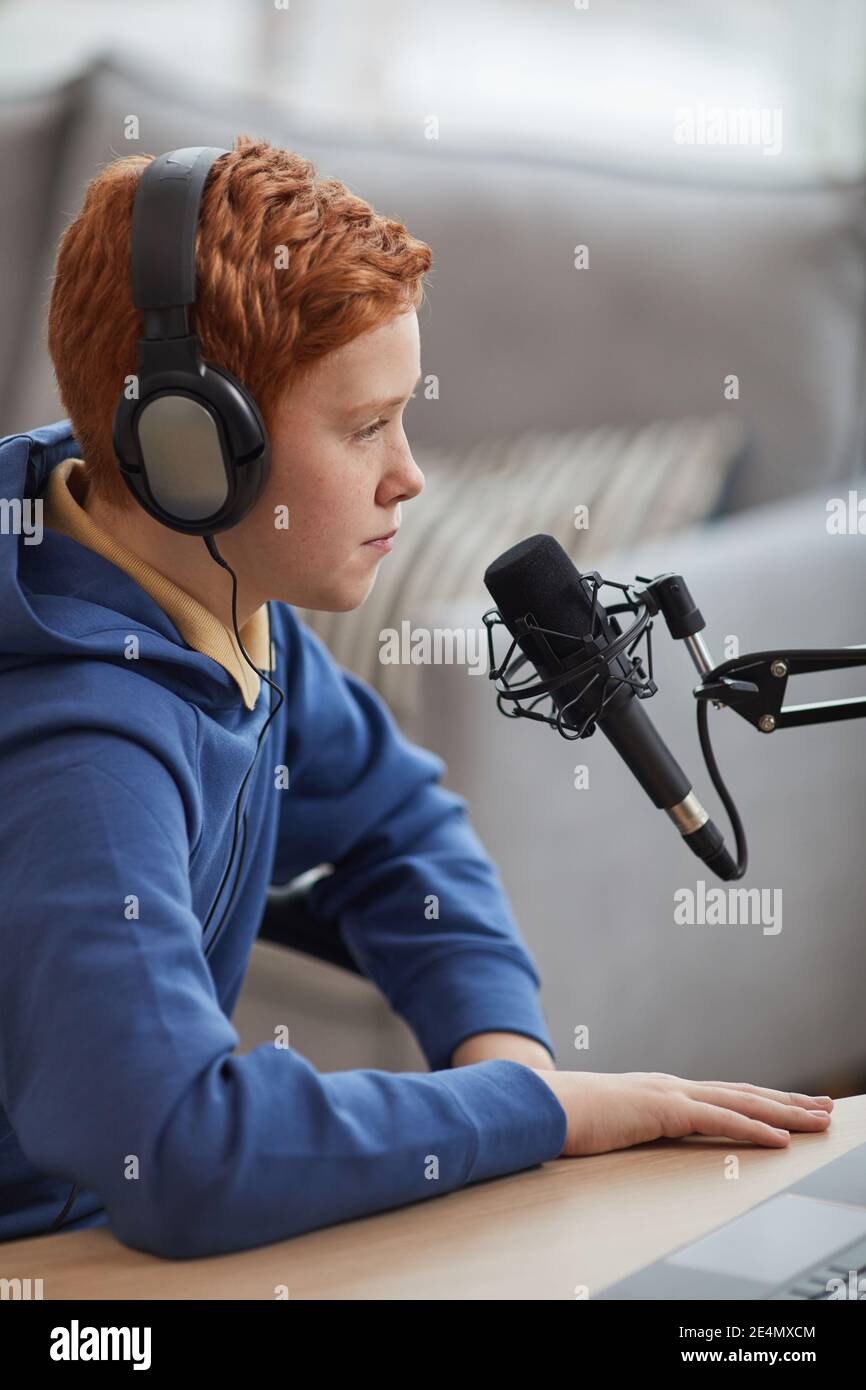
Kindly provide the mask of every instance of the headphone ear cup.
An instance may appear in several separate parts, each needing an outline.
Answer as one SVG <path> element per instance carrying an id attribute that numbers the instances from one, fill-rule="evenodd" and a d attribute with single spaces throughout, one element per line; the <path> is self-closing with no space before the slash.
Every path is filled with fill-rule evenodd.
<path id="1" fill-rule="evenodd" d="M 222 429 L 221 438 L 224 442 L 223 455 L 229 475 L 232 496 L 231 511 L 219 529 L 227 529 L 248 514 L 262 493 L 270 471 L 271 447 L 268 430 L 260 410 L 252 395 L 230 371 L 211 363 L 202 362 L 202 378 Z"/>
<path id="2" fill-rule="evenodd" d="M 253 397 L 236 377 L 226 369 L 209 362 L 203 362 L 201 382 L 210 402 L 223 421 L 233 463 L 241 465 L 255 455 L 266 456 L 268 465 L 270 461 L 270 444 L 265 422 Z"/>
<path id="3" fill-rule="evenodd" d="M 120 400 L 115 413 L 113 438 L 121 472 L 132 493 L 148 513 L 167 526 L 187 534 L 211 535 L 237 525 L 255 504 L 270 470 L 270 445 L 264 421 L 251 395 L 230 372 L 203 362 L 197 374 L 167 372 L 154 379 L 139 401 Z"/>

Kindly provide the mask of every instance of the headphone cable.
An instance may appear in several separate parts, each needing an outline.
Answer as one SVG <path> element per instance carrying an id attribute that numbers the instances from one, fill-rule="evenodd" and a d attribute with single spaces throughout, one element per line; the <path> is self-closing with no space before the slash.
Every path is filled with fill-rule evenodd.
<path id="1" fill-rule="evenodd" d="M 250 667 L 278 695 L 278 702 L 271 709 L 258 736 L 253 759 L 242 781 L 236 800 L 232 843 L 229 860 L 212 905 L 201 930 L 206 931 L 231 870 L 237 845 L 241 804 L 245 788 L 254 768 L 262 742 L 267 731 L 285 699 L 284 691 L 254 664 L 246 651 L 241 638 L 237 617 L 237 576 L 232 568 L 220 553 L 213 535 L 206 535 L 203 539 L 210 554 L 217 564 L 230 574 L 232 582 L 232 623 L 239 650 Z M 212 950 L 225 918 L 225 913 L 208 947 L 208 951 Z"/>

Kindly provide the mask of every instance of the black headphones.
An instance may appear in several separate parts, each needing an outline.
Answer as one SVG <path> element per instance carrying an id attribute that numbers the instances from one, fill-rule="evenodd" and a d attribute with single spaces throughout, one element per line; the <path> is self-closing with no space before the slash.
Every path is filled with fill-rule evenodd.
<path id="1" fill-rule="evenodd" d="M 140 339 L 137 396 L 120 395 L 113 420 L 113 443 L 122 476 L 133 495 L 149 514 L 172 530 L 207 537 L 233 527 L 251 510 L 262 490 L 270 467 L 270 445 L 265 424 L 253 397 L 228 370 L 203 361 L 197 334 L 190 329 L 188 308 L 196 302 L 196 232 L 203 189 L 212 164 L 229 150 L 212 147 L 187 147 L 156 156 L 139 178 L 133 206 L 131 255 L 133 303 L 142 313 L 144 336 Z"/>
<path id="2" fill-rule="evenodd" d="M 242 797 L 254 769 L 265 734 L 283 702 L 285 692 L 251 661 L 241 641 L 236 614 L 237 578 L 218 550 L 212 536 L 237 524 L 253 508 L 268 476 L 271 449 L 264 420 L 252 396 L 228 370 L 202 360 L 198 336 L 190 331 L 188 307 L 196 302 L 195 240 L 202 193 L 212 163 L 229 150 L 212 147 L 188 147 L 155 157 L 139 178 L 133 206 L 131 255 L 133 302 L 142 311 L 144 336 L 139 341 L 138 397 L 121 396 L 114 413 L 113 444 L 123 478 L 136 499 L 152 517 L 173 530 L 203 537 L 213 559 L 231 574 L 233 627 L 244 659 L 279 697 L 258 734 L 255 753 L 237 794 L 230 856 L 202 931 L 206 932 L 229 876 L 238 849 Z M 232 906 L 246 851 L 246 815 L 240 832 L 241 854 L 235 882 L 204 955 L 210 954 Z M 80 1189 L 75 1183 L 61 1212 L 41 1235 L 60 1229 Z"/>

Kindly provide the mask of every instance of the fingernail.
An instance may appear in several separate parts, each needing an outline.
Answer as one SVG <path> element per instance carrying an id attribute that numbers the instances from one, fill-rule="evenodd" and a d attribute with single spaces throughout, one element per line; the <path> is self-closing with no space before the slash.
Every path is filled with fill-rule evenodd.
<path id="1" fill-rule="evenodd" d="M 775 1128 L 774 1126 L 774 1131 L 781 1136 L 787 1136 L 789 1132 L 785 1129 L 781 1128 Z"/>
<path id="2" fill-rule="evenodd" d="M 826 1117 L 828 1116 L 828 1112 L 823 1109 L 813 1109 L 806 1107 L 806 1113 L 819 1116 Z"/>
<path id="3" fill-rule="evenodd" d="M 812 1096 L 811 1099 L 815 1101 L 824 1102 L 830 1102 L 832 1098 L 829 1096 Z"/>

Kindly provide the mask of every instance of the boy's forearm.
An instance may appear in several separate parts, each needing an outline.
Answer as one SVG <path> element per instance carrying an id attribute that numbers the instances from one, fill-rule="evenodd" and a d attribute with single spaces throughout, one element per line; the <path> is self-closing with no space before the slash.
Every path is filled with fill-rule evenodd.
<path id="1" fill-rule="evenodd" d="M 515 1061 L 534 1068 L 555 1070 L 555 1062 L 546 1047 L 536 1040 L 521 1034 L 505 1032 L 483 1032 L 464 1039 L 453 1052 L 451 1066 L 456 1067 L 493 1059 L 503 1059 Z"/>

